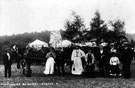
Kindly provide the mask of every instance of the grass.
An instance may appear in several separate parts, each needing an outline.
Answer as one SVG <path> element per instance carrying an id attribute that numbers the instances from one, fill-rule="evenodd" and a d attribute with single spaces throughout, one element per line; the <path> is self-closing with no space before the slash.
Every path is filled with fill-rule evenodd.
<path id="1" fill-rule="evenodd" d="M 16 64 L 13 64 L 12 67 L 12 77 L 10 78 L 4 78 L 3 73 L 4 75 L 4 69 L 3 65 L 0 65 L 0 88 L 135 88 L 135 81 L 134 77 L 130 78 L 132 79 L 116 78 L 103 78 L 99 77 L 95 78 L 88 78 L 84 76 L 74 76 L 69 73 L 66 74 L 66 76 L 46 76 L 43 74 L 44 66 L 32 66 L 32 77 L 24 77 L 26 76 L 22 75 L 21 70 L 19 70 L 16 68 Z M 69 70 L 70 69 L 66 68 L 67 70 L 66 69 L 67 73 Z M 134 65 L 133 65 L 131 70 L 133 70 Z M 135 73 L 131 73 L 133 74 Z M 131 75 L 133 76 L 135 75 Z"/>

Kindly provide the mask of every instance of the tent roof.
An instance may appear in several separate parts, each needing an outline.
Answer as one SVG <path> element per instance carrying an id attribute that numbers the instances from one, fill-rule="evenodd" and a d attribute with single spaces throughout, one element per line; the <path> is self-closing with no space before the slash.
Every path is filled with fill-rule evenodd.
<path id="1" fill-rule="evenodd" d="M 67 47 L 71 45 L 73 43 L 71 41 L 67 40 L 62 40 L 62 42 L 58 44 L 58 47 Z"/>
<path id="2" fill-rule="evenodd" d="M 93 38 L 89 41 L 94 42 L 98 40 L 95 38 Z"/>
<path id="3" fill-rule="evenodd" d="M 28 45 L 31 46 L 29 47 L 37 45 L 35 46 L 41 46 L 48 47 L 48 44 L 45 42 L 37 39 Z"/>

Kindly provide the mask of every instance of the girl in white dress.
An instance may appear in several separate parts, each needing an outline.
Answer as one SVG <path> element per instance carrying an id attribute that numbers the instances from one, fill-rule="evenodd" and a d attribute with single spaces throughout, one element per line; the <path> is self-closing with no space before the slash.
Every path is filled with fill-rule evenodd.
<path id="1" fill-rule="evenodd" d="M 118 57 L 116 55 L 116 51 L 115 49 L 112 53 L 112 57 L 111 57 L 109 62 L 111 67 L 110 72 L 110 76 L 121 76 L 119 66 L 120 62 Z"/>
<path id="2" fill-rule="evenodd" d="M 47 75 L 50 75 L 54 73 L 54 65 L 55 63 L 54 58 L 56 58 L 56 56 L 54 52 L 50 51 L 51 52 L 48 52 L 46 56 L 47 60 L 45 65 L 45 69 L 43 73 Z"/>

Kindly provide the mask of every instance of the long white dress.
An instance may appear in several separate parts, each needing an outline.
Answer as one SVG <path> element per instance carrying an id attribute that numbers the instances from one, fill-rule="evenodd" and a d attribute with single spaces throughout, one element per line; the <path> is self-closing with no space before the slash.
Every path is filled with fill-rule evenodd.
<path id="1" fill-rule="evenodd" d="M 74 50 L 73 50 L 72 54 L 71 59 L 73 62 L 72 69 L 71 73 L 75 75 L 81 75 L 84 70 L 82 64 L 82 62 L 81 57 L 85 57 L 85 53 L 81 50 L 80 49 L 76 49 Z"/>
<path id="2" fill-rule="evenodd" d="M 54 59 L 50 54 L 49 52 L 47 55 L 47 59 L 48 58 L 45 65 L 45 69 L 43 73 L 47 75 L 55 73 L 54 72 L 54 63 L 55 63 Z"/>

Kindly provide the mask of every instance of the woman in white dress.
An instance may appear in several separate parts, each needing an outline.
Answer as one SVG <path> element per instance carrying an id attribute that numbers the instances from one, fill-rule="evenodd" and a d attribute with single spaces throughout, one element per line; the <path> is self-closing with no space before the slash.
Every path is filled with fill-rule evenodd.
<path id="1" fill-rule="evenodd" d="M 82 63 L 82 59 L 80 58 L 84 57 L 85 59 L 85 53 L 81 50 L 80 50 L 78 46 L 75 50 L 73 50 L 71 58 L 71 61 L 73 61 L 72 69 L 71 73 L 75 75 L 81 75 L 84 70 L 83 67 Z"/>
<path id="2" fill-rule="evenodd" d="M 43 73 L 47 75 L 50 75 L 54 73 L 54 62 L 55 64 L 54 58 L 56 58 L 56 55 L 55 54 L 51 49 L 50 52 L 48 52 L 46 56 L 47 60 L 45 65 L 45 69 Z"/>

